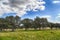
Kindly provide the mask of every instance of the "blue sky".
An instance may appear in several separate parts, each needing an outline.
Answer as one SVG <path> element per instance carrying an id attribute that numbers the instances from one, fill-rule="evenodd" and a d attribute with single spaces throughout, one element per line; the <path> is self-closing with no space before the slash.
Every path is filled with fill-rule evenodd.
<path id="1" fill-rule="evenodd" d="M 37 12 L 31 11 L 27 13 L 29 14 L 24 15 L 23 18 L 31 18 L 31 19 L 37 16 L 42 17 L 42 16 L 48 18 L 49 21 L 52 22 L 60 22 L 60 16 L 59 18 L 60 14 L 60 3 L 51 3 L 54 1 L 50 0 L 43 0 L 46 2 L 45 6 L 45 10 L 41 11 L 42 10 L 35 11 Z M 60 1 L 60 0 L 59 0 L 59 1 Z"/>
<path id="2" fill-rule="evenodd" d="M 21 17 L 22 19 L 27 18 L 33 19 L 37 16 L 41 17 L 40 18 L 44 17 L 42 18 L 47 18 L 48 20 L 48 21 L 56 23 L 56 22 L 60 23 L 60 0 L 42 0 L 46 3 L 42 5 L 46 6 L 45 7 L 45 9 L 43 10 L 35 9 L 38 11 L 29 10 L 31 11 L 26 11 L 26 13 L 22 16 Z M 15 13 L 5 13 L 0 17 L 4 17 L 13 15 L 13 16 L 17 14 Z"/>

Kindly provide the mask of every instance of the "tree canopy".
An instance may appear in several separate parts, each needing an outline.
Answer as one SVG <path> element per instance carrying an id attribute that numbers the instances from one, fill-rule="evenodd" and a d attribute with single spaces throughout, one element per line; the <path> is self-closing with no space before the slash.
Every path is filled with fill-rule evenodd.
<path id="1" fill-rule="evenodd" d="M 26 18 L 22 20 L 21 21 L 21 17 L 17 16 L 8 16 L 4 18 L 0 18 L 0 31 L 2 31 L 4 29 L 12 29 L 12 31 L 13 31 L 18 28 L 25 28 L 25 30 L 29 29 L 30 28 L 34 28 L 35 30 L 39 29 L 40 30 L 45 28 L 48 27 L 52 29 L 54 28 L 58 29 L 56 28 L 60 28 L 60 23 L 52 23 L 47 20 L 47 18 L 42 18 L 38 17 L 34 18 L 34 20 L 27 18 Z"/>

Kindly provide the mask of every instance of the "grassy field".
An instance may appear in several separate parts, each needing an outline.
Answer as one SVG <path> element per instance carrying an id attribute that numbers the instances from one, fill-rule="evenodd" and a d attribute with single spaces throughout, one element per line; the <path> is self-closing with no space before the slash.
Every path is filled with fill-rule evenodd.
<path id="1" fill-rule="evenodd" d="M 20 31 L 10 32 L 0 32 L 0 40 L 60 40 L 60 30 L 47 30 L 35 31 L 33 30 L 34 31 L 29 30 L 31 31 L 27 31 L 19 30 Z"/>

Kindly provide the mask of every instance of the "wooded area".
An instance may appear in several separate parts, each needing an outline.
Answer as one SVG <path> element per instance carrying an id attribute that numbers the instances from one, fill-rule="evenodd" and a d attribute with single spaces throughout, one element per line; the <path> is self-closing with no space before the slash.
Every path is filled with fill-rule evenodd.
<path id="1" fill-rule="evenodd" d="M 34 20 L 27 18 L 26 18 L 22 20 L 21 17 L 17 16 L 8 16 L 4 18 L 0 18 L 0 31 L 2 31 L 4 29 L 11 29 L 11 31 L 14 31 L 16 29 L 21 29 L 25 28 L 25 30 L 28 30 L 30 28 L 34 28 L 34 30 L 38 30 L 36 29 L 40 30 L 48 28 L 53 29 L 53 28 L 58 29 L 60 28 L 60 24 L 58 23 L 54 23 L 48 22 L 47 18 L 40 18 L 38 17 L 34 18 Z"/>

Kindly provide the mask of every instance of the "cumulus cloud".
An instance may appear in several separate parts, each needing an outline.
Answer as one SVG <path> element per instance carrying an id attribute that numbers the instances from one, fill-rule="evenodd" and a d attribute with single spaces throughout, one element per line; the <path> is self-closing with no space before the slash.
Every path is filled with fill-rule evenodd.
<path id="1" fill-rule="evenodd" d="M 60 18 L 60 13 L 58 13 L 56 17 L 56 18 Z"/>
<path id="2" fill-rule="evenodd" d="M 40 18 L 47 18 L 49 22 L 53 21 L 51 19 L 51 15 L 42 15 L 44 16 L 40 16 Z"/>
<path id="3" fill-rule="evenodd" d="M 40 16 L 40 18 L 51 18 L 51 16 L 49 15 L 42 15 L 44 16 Z"/>
<path id="4" fill-rule="evenodd" d="M 53 22 L 56 23 L 60 23 L 60 13 L 58 13 Z"/>
<path id="5" fill-rule="evenodd" d="M 55 19 L 55 23 L 60 23 L 60 16 L 57 16 Z"/>
<path id="6" fill-rule="evenodd" d="M 5 13 L 12 12 L 18 13 L 15 15 L 21 16 L 27 13 L 25 12 L 27 11 L 31 11 L 29 10 L 38 11 L 35 9 L 44 10 L 46 8 L 44 7 L 46 6 L 42 5 L 46 3 L 42 0 L 0 0 L 0 12 L 1 10 L 0 15 L 1 15 Z"/>
<path id="7" fill-rule="evenodd" d="M 53 1 L 54 4 L 56 4 L 60 3 L 60 1 L 58 0 Z"/>

